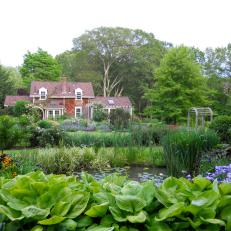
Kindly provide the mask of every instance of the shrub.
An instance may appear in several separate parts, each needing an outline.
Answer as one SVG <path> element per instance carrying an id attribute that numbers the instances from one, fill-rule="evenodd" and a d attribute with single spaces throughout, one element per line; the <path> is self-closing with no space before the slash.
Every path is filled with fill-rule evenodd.
<path id="1" fill-rule="evenodd" d="M 39 147 L 54 146 L 58 145 L 62 142 L 64 135 L 63 131 L 60 129 L 55 127 L 47 129 L 46 129 L 38 127 L 34 128 L 31 128 L 31 134 L 29 139 L 30 141 L 30 146 L 32 147 L 36 147 L 41 146 Z"/>
<path id="2" fill-rule="evenodd" d="M 118 109 L 111 110 L 109 117 L 110 123 L 113 127 L 113 128 L 117 129 L 121 129 L 128 128 L 129 126 L 129 122 L 130 116 L 129 112 L 126 111 L 120 108 L 116 108 Z"/>
<path id="3" fill-rule="evenodd" d="M 18 117 L 19 116 L 24 115 L 22 114 L 27 114 L 29 110 L 30 109 L 26 106 L 31 102 L 25 100 L 25 101 L 23 100 L 21 101 L 17 101 L 15 105 L 13 106 L 13 110 L 14 116 Z"/>
<path id="4" fill-rule="evenodd" d="M 101 104 L 95 104 L 93 108 L 94 108 L 93 115 L 93 120 L 97 122 L 100 122 L 107 119 L 107 115 L 108 116 L 103 107 Z"/>
<path id="5" fill-rule="evenodd" d="M 192 177 L 198 174 L 201 157 L 203 152 L 212 148 L 218 143 L 218 139 L 216 136 L 216 134 L 211 131 L 185 130 L 179 130 L 173 131 L 168 133 L 167 135 L 163 137 L 161 142 L 163 146 L 167 169 L 169 174 L 175 176 L 182 176 L 182 172 L 189 173 Z"/>
<path id="6" fill-rule="evenodd" d="M 3 150 L 11 148 L 17 143 L 20 137 L 20 130 L 15 119 L 9 116 L 5 115 L 6 116 L 0 116 L 0 149 L 2 152 L 3 154 Z"/>
<path id="7" fill-rule="evenodd" d="M 50 121 L 46 120 L 41 120 L 37 122 L 38 126 L 41 128 L 48 129 L 48 128 L 52 128 L 53 126 L 53 125 Z"/>
<path id="8" fill-rule="evenodd" d="M 231 116 L 223 115 L 215 118 L 210 125 L 209 128 L 214 130 L 215 131 L 216 131 L 219 136 L 221 140 L 221 142 L 230 143 L 231 141 L 231 135 L 230 131 L 231 127 Z"/>

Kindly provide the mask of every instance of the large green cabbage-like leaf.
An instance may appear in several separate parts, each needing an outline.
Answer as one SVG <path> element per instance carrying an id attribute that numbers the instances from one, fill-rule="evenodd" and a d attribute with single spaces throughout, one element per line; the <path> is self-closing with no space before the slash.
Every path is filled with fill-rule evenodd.
<path id="1" fill-rule="evenodd" d="M 83 215 L 82 215 L 77 218 L 79 219 L 76 219 L 77 223 L 77 227 L 80 228 L 88 227 L 88 226 L 92 225 L 93 221 L 93 219 L 91 217 Z"/>
<path id="2" fill-rule="evenodd" d="M 54 216 L 54 215 L 59 216 L 65 216 L 68 212 L 72 204 L 69 202 L 68 202 L 61 201 L 57 202 L 54 206 L 51 211 L 51 215 Z"/>
<path id="3" fill-rule="evenodd" d="M 152 203 L 155 194 L 154 193 L 154 189 L 155 191 L 154 185 L 152 181 L 148 181 L 142 184 L 143 188 L 140 194 L 138 195 L 147 202 L 146 203 L 147 206 Z"/>
<path id="4" fill-rule="evenodd" d="M 129 215 L 127 216 L 127 220 L 132 223 L 144 223 L 147 218 L 147 217 L 144 211 L 141 211 L 137 214 L 133 215 Z"/>
<path id="5" fill-rule="evenodd" d="M 157 220 L 155 221 L 162 221 L 166 219 L 171 217 L 180 215 L 184 210 L 185 204 L 183 202 L 179 202 L 179 203 L 174 204 L 168 208 L 164 208 L 159 211 L 158 215 L 155 219 Z"/>
<path id="6" fill-rule="evenodd" d="M 136 196 L 126 195 L 115 195 L 116 203 L 120 209 L 121 209 L 128 212 L 135 213 L 141 211 L 146 205 L 145 201 L 143 199 Z"/>
<path id="7" fill-rule="evenodd" d="M 215 192 L 211 190 L 210 190 L 203 192 L 199 194 L 196 198 L 191 201 L 191 204 L 197 206 L 209 206 L 213 204 L 214 203 L 219 203 L 218 199 L 219 197 L 219 195 Z"/>
<path id="8" fill-rule="evenodd" d="M 152 218 L 151 225 L 148 230 L 151 231 L 172 231 L 172 229 L 170 229 L 168 225 L 162 222 L 159 222 L 153 219 Z"/>
<path id="9" fill-rule="evenodd" d="M 39 221 L 38 224 L 45 225 L 51 225 L 58 224 L 65 220 L 66 218 L 64 217 L 55 216 L 51 217 L 51 218 Z"/>
<path id="10" fill-rule="evenodd" d="M 198 186 L 201 191 L 205 189 L 206 188 L 211 185 L 211 182 L 207 179 L 200 176 L 197 176 L 199 177 L 195 177 L 193 180 L 193 183 L 197 186 Z"/>
<path id="11" fill-rule="evenodd" d="M 77 222 L 71 219 L 67 219 L 65 220 L 59 225 L 58 230 L 62 230 L 75 231 L 77 227 Z"/>
<path id="12" fill-rule="evenodd" d="M 92 227 L 91 229 L 91 227 L 86 230 L 88 231 L 113 231 L 114 229 L 114 227 L 109 227 L 99 226 L 95 226 L 97 227 Z"/>
<path id="13" fill-rule="evenodd" d="M 141 193 L 143 188 L 141 184 L 139 182 L 133 181 L 129 181 L 131 182 L 126 183 L 122 189 L 121 188 L 121 193 L 124 195 L 132 195 L 136 196 Z"/>
<path id="14" fill-rule="evenodd" d="M 85 212 L 85 214 L 91 217 L 103 217 L 106 213 L 108 209 L 108 204 L 107 202 L 99 205 L 95 205 L 90 208 L 90 209 Z"/>
<path id="15" fill-rule="evenodd" d="M 90 194 L 86 192 L 87 193 L 83 193 L 73 192 L 71 199 L 73 200 L 72 205 L 69 211 L 66 215 L 67 218 L 75 218 L 81 214 L 85 209 L 87 206 L 90 196 Z"/>
<path id="16" fill-rule="evenodd" d="M 14 210 L 6 206 L 2 205 L 0 205 L 0 214 L 2 214 L 9 218 L 11 221 L 22 220 L 24 217 L 21 212 Z"/>
<path id="17" fill-rule="evenodd" d="M 109 207 L 109 209 L 114 219 L 119 222 L 123 222 L 127 221 L 126 215 L 127 215 L 124 211 L 120 210 L 120 208 L 116 205 L 112 207 Z"/>
<path id="18" fill-rule="evenodd" d="M 31 205 L 31 206 L 26 207 L 21 210 L 23 215 L 27 218 L 33 218 L 35 220 L 39 220 L 44 219 L 50 214 L 50 210 L 48 209 L 41 209 L 35 206 Z"/>
<path id="19" fill-rule="evenodd" d="M 231 195 L 231 184 L 229 183 L 230 184 L 226 183 L 221 183 L 219 186 L 221 193 L 225 195 L 229 195 L 227 194 Z"/>

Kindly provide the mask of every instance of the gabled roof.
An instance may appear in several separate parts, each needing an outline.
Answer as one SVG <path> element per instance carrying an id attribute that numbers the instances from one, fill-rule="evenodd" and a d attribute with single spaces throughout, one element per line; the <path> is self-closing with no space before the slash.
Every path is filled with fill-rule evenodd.
<path id="1" fill-rule="evenodd" d="M 90 82 L 71 82 L 61 81 L 57 82 L 45 81 L 32 81 L 30 91 L 30 97 L 38 97 L 39 95 L 39 89 L 43 87 L 47 89 L 49 98 L 75 98 L 75 89 L 79 88 L 82 89 L 83 93 L 83 98 L 94 98 L 94 93 L 92 85 Z"/>
<path id="2" fill-rule="evenodd" d="M 15 105 L 17 101 L 31 101 L 30 97 L 28 96 L 7 96 L 5 97 L 4 106 L 11 106 Z"/>
<path id="3" fill-rule="evenodd" d="M 131 102 L 129 98 L 125 96 L 117 97 L 108 97 L 98 96 L 91 100 L 92 103 L 99 103 L 106 107 L 110 108 L 123 107 L 132 107 L 132 106 Z"/>

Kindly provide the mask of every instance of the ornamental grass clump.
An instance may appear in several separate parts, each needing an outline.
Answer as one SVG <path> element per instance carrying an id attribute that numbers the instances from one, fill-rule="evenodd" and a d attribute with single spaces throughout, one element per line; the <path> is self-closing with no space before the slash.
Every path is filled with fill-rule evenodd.
<path id="1" fill-rule="evenodd" d="M 218 142 L 218 139 L 215 133 L 211 131 L 195 130 L 179 130 L 173 131 L 168 133 L 167 135 L 162 138 L 162 143 L 164 150 L 165 159 L 168 173 L 174 176 L 180 176 L 184 173 L 190 174 L 191 176 L 195 176 L 198 174 L 201 157 L 203 152 L 208 150 L 215 146 Z"/>

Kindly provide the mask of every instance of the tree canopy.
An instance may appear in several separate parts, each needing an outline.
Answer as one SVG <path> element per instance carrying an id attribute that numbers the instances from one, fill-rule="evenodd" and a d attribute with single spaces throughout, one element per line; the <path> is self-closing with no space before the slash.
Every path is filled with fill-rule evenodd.
<path id="1" fill-rule="evenodd" d="M 13 78 L 11 78 L 11 74 L 8 68 L 4 67 L 5 66 L 0 65 L 0 108 L 3 107 L 4 102 L 6 94 L 7 95 L 16 94 L 16 87 L 15 82 Z"/>
<path id="2" fill-rule="evenodd" d="M 22 67 L 20 68 L 20 72 L 22 76 L 24 82 L 27 87 L 29 87 L 32 80 L 49 80 L 54 81 L 59 79 L 61 72 L 61 67 L 57 61 L 56 59 L 55 59 L 49 54 L 45 51 L 40 48 L 39 48 L 37 52 L 33 53 L 32 53 L 28 51 L 28 53 L 24 55 L 24 61 Z"/>
<path id="3" fill-rule="evenodd" d="M 150 101 L 150 106 L 146 110 L 147 115 L 155 115 L 156 117 L 169 123 L 175 123 L 184 120 L 188 109 L 193 106 L 203 106 L 208 104 L 206 86 L 206 82 L 201 73 L 200 65 L 196 61 L 195 56 L 191 49 L 183 46 L 179 46 L 171 49 L 164 57 L 161 62 L 160 67 L 156 70 L 154 79 L 155 83 L 153 89 L 147 89 L 145 97 Z"/>

